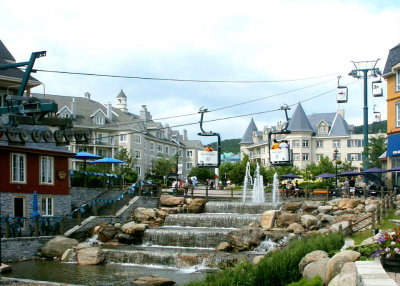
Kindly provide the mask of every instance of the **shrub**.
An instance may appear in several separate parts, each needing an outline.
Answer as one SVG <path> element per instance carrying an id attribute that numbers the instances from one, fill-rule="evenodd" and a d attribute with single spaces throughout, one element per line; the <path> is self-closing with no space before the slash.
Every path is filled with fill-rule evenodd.
<path id="1" fill-rule="evenodd" d="M 256 266 L 246 261 L 242 261 L 233 267 L 217 273 L 208 275 L 204 282 L 197 282 L 188 284 L 194 286 L 206 285 L 209 286 L 216 285 L 220 286 L 241 285 L 245 286 L 272 285 L 286 285 L 294 281 L 298 281 L 301 277 L 298 265 L 303 257 L 307 254 L 315 250 L 321 250 L 329 252 L 339 249 L 343 246 L 344 242 L 343 235 L 336 233 L 335 234 L 306 237 L 296 240 L 291 243 L 284 249 L 270 253 L 260 261 Z"/>
<path id="2" fill-rule="evenodd" d="M 320 276 L 316 276 L 311 280 L 305 279 L 307 278 L 302 278 L 300 281 L 296 282 L 294 282 L 288 285 L 289 286 L 323 286 L 323 284 L 322 280 Z"/>

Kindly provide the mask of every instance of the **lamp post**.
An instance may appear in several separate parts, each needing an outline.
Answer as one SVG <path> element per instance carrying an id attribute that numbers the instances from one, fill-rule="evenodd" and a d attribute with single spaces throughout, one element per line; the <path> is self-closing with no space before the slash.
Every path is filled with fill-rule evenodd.
<path id="1" fill-rule="evenodd" d="M 338 171 L 337 167 L 338 163 L 338 157 L 337 159 L 338 152 L 339 152 L 337 148 L 335 148 L 334 152 L 335 168 L 335 176 L 336 174 L 335 182 L 336 192 L 338 189 Z"/>

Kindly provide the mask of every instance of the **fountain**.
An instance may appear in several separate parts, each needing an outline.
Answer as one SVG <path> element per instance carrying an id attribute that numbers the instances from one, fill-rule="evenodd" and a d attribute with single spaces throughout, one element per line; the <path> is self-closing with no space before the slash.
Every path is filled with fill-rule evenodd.
<path id="1" fill-rule="evenodd" d="M 280 202 L 279 186 L 279 182 L 277 173 L 275 173 L 273 179 L 272 199 L 272 203 L 275 204 L 279 204 Z"/>
<path id="2" fill-rule="evenodd" d="M 243 190 L 242 197 L 242 202 L 245 203 L 246 203 L 247 190 L 248 184 L 252 185 L 253 184 L 252 179 L 250 172 L 250 162 L 248 161 L 246 165 L 246 170 L 244 180 Z"/>
<path id="3" fill-rule="evenodd" d="M 260 167 L 258 163 L 257 162 L 256 172 L 255 170 L 254 176 L 254 180 L 252 198 L 252 202 L 255 203 L 265 203 L 264 186 L 263 181 L 263 177 L 260 173 Z"/>

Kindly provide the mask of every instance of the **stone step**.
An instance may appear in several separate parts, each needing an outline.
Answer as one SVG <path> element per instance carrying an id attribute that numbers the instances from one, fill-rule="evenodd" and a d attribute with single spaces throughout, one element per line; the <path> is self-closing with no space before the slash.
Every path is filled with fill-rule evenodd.
<path id="1" fill-rule="evenodd" d="M 233 213 L 229 214 L 209 213 L 202 213 L 200 214 L 171 214 L 166 217 L 164 224 L 166 226 L 176 226 L 207 227 L 232 228 L 238 228 L 244 226 L 248 226 L 250 223 L 255 222 L 259 223 L 261 214 L 243 214 Z"/>

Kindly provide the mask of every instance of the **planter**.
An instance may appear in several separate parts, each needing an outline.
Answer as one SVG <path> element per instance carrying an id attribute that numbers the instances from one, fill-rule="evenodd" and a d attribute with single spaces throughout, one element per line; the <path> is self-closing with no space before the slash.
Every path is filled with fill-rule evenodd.
<path id="1" fill-rule="evenodd" d="M 400 258 L 396 257 L 397 258 L 389 258 L 383 257 L 382 256 L 381 261 L 383 267 L 386 271 L 399 273 L 400 271 Z"/>

